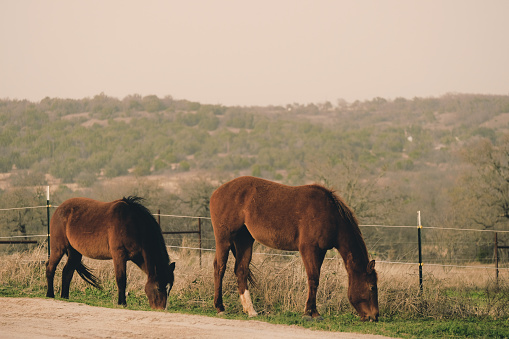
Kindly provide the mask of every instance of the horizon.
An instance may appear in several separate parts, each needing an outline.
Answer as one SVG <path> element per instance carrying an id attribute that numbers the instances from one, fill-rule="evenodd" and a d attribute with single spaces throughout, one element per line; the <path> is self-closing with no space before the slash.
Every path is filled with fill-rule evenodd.
<path id="1" fill-rule="evenodd" d="M 449 96 L 498 96 L 509 96 L 509 94 L 472 93 L 467 93 L 451 92 L 436 96 L 425 96 L 427 97 L 416 96 L 412 98 L 399 97 L 391 98 L 376 97 L 360 100 L 347 101 L 341 98 L 335 102 L 325 101 L 300 103 L 298 102 L 289 103 L 278 105 L 233 105 L 213 104 L 205 102 L 195 101 L 184 98 L 174 98 L 171 94 L 160 96 L 153 94 L 148 94 L 144 96 L 137 93 L 128 94 L 123 97 L 118 97 L 109 95 L 106 93 L 101 92 L 92 96 L 88 96 L 79 98 L 59 97 L 51 97 L 47 96 L 41 99 L 36 101 L 24 98 L 21 99 L 17 98 L 0 98 L 0 101 L 25 101 L 36 104 L 40 104 L 44 99 L 74 100 L 78 101 L 87 99 L 92 100 L 97 96 L 103 95 L 109 98 L 122 101 L 130 97 L 139 96 L 142 98 L 152 96 L 156 96 L 158 99 L 163 100 L 168 97 L 175 101 L 183 101 L 194 102 L 203 105 L 216 105 L 226 107 L 242 107 L 246 108 L 251 107 L 284 107 L 292 105 L 298 105 L 302 106 L 309 105 L 317 105 L 329 103 L 334 107 L 339 107 L 341 102 L 351 106 L 357 102 L 365 103 L 363 102 L 369 102 L 378 99 L 382 99 L 388 102 L 393 102 L 396 100 L 403 99 L 409 101 L 417 99 L 440 99 Z"/>

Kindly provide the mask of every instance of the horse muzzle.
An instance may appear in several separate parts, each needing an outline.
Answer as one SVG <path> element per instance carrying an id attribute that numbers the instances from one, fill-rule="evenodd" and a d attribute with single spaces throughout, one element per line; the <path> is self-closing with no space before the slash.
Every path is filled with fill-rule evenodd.
<path id="1" fill-rule="evenodd" d="M 362 321 L 377 322 L 378 322 L 379 314 L 380 313 L 374 313 L 376 314 L 366 315 L 362 317 L 361 318 Z"/>

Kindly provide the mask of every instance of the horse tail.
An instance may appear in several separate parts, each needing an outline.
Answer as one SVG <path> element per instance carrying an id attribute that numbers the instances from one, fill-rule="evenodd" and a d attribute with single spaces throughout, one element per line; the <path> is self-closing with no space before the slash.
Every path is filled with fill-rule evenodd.
<path id="1" fill-rule="evenodd" d="M 253 288 L 257 286 L 257 282 L 253 272 L 252 273 L 251 266 L 256 267 L 250 262 L 248 269 L 248 273 L 247 278 L 249 282 Z M 230 247 L 230 249 L 235 258 L 236 258 L 236 253 L 235 246 L 232 244 Z M 234 271 L 236 274 L 237 269 L 237 265 L 235 265 Z"/>
<path id="2" fill-rule="evenodd" d="M 79 274 L 82 279 L 94 287 L 100 289 L 102 289 L 100 285 L 100 280 L 94 275 L 93 274 L 90 268 L 83 264 L 83 262 L 80 262 L 76 268 L 77 273 Z"/>
<path id="3" fill-rule="evenodd" d="M 255 288 L 257 286 L 257 282 L 255 277 L 250 267 L 249 266 L 248 268 L 248 276 L 247 278 L 252 287 Z M 250 262 L 250 266 L 253 265 L 254 268 L 254 265 L 252 264 Z"/>

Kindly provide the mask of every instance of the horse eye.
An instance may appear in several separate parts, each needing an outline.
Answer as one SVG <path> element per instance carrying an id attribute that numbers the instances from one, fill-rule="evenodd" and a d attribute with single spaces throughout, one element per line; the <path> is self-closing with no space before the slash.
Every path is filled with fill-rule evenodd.
<path id="1" fill-rule="evenodd" d="M 377 291 L 377 286 L 371 286 L 370 290 L 374 292 Z"/>

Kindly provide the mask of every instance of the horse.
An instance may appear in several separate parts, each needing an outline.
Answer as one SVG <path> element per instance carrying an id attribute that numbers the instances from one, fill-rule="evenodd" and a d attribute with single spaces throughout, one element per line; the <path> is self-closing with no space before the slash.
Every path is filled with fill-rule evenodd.
<path id="1" fill-rule="evenodd" d="M 323 319 L 316 308 L 316 295 L 319 282 L 320 270 L 327 250 L 336 248 L 343 258 L 348 276 L 348 295 L 349 301 L 358 313 L 363 321 L 378 321 L 379 314 L 378 301 L 377 278 L 374 260 L 369 261 L 367 249 L 354 214 L 344 201 L 331 190 L 317 184 L 301 186 L 289 186 L 255 177 L 244 176 L 234 179 L 222 185 L 213 192 L 210 199 L 210 212 L 216 244 L 216 252 L 214 260 L 214 305 L 219 315 L 225 312 L 222 296 L 222 284 L 230 249 L 235 257 L 235 272 L 237 279 L 239 293 L 244 312 L 251 316 L 257 315 L 252 303 L 247 283 L 248 278 L 252 282 L 253 278 L 250 265 L 254 240 L 274 249 L 300 252 L 308 278 L 308 295 L 304 313 L 305 318 L 318 320 Z"/>
<path id="2" fill-rule="evenodd" d="M 86 198 L 72 198 L 65 201 L 57 208 L 50 222 L 50 255 L 46 264 L 47 290 L 47 297 L 54 298 L 54 289 L 53 282 L 56 268 L 65 253 L 69 257 L 63 269 L 62 280 L 61 297 L 68 299 L 70 285 L 75 269 L 83 279 L 94 287 L 101 288 L 99 281 L 82 261 L 82 256 L 103 260 L 113 259 L 114 268 L 118 290 L 118 304 L 126 307 L 126 261 L 131 260 L 149 277 L 144 288 L 152 309 L 165 309 L 168 295 L 173 285 L 175 263 L 170 261 L 160 227 L 156 220 L 147 208 L 141 204 L 142 198 L 134 196 L 129 197 L 109 202 L 103 202 Z"/>

